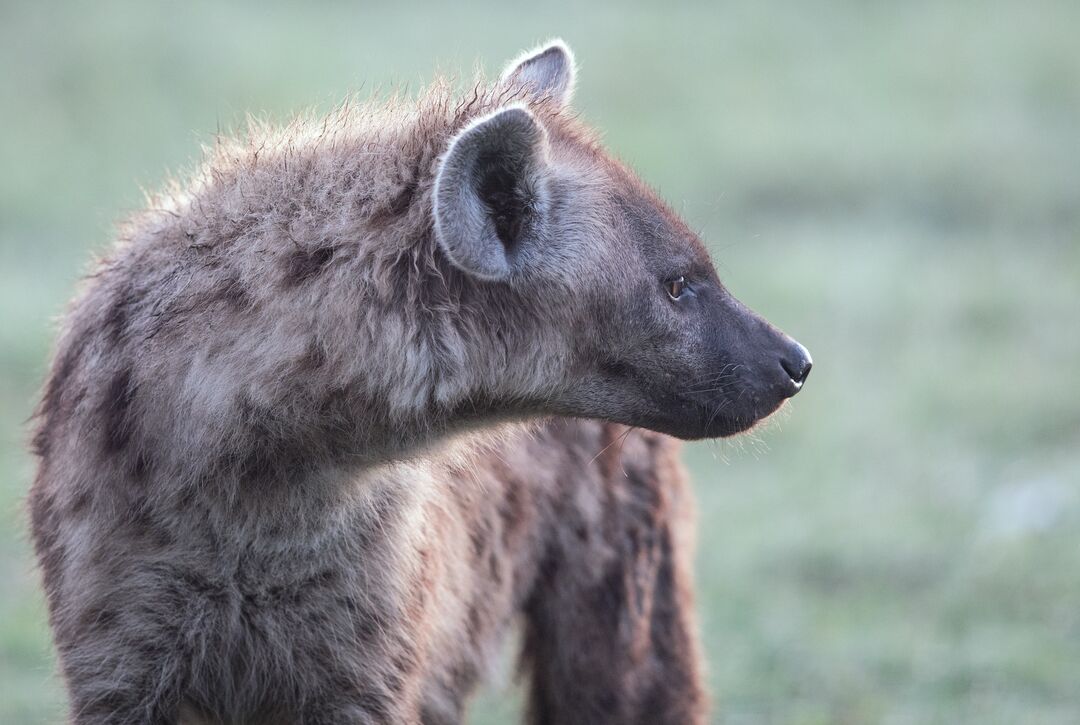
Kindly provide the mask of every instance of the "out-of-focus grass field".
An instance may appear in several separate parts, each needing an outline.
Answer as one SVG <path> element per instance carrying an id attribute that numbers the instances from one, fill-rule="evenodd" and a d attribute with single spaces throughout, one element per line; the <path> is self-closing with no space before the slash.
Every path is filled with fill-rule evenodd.
<path id="1" fill-rule="evenodd" d="M 0 723 L 59 722 L 64 711 L 20 507 L 33 470 L 21 443 L 57 316 L 89 254 L 109 243 L 111 224 L 172 170 L 188 166 L 214 129 L 238 125 L 248 110 L 280 117 L 310 105 L 328 107 L 354 89 L 426 83 L 437 65 L 469 74 L 478 59 L 492 73 L 522 48 L 556 34 L 567 38 L 581 61 L 577 108 L 603 130 L 610 149 L 636 166 L 711 241 L 724 277 L 736 294 L 804 342 L 815 355 L 815 371 L 785 417 L 752 439 L 688 449 L 700 504 L 699 603 L 718 723 L 1077 723 L 1080 715 L 1080 5 L 1072 0 L 1017 2 L 854 2 L 578 6 L 551 1 L 520 10 L 497 2 L 375 10 L 361 3 L 198 2 L 0 3 L 0 598 Z M 505 723 L 516 710 L 508 675 L 478 699 L 471 722 Z"/>

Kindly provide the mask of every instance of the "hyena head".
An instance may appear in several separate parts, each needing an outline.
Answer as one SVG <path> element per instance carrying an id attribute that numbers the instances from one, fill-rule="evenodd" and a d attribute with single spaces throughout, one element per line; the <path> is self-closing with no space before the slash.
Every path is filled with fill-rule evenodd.
<path id="1" fill-rule="evenodd" d="M 523 354 L 546 376 L 540 412 L 609 420 L 689 439 L 735 435 L 772 413 L 802 388 L 812 365 L 808 350 L 735 299 L 722 285 L 703 242 L 626 167 L 609 157 L 565 110 L 574 84 L 574 59 L 565 45 L 557 41 L 511 64 L 501 82 L 515 101 L 470 123 L 452 139 L 441 160 L 433 193 L 435 237 L 445 255 L 478 284 L 491 287 L 490 304 L 531 307 Z"/>

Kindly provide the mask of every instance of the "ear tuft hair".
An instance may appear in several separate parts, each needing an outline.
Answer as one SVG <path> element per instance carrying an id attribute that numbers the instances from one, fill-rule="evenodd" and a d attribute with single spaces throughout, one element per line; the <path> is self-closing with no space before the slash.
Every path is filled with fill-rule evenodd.
<path id="1" fill-rule="evenodd" d="M 560 39 L 556 38 L 522 54 L 507 66 L 502 76 L 503 81 L 526 89 L 536 97 L 551 97 L 562 105 L 568 105 L 572 96 L 576 79 L 576 66 L 572 50 Z"/>

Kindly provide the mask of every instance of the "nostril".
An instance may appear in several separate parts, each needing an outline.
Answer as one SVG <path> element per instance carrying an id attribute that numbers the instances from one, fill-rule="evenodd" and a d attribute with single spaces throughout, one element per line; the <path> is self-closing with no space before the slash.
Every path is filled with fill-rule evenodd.
<path id="1" fill-rule="evenodd" d="M 812 363 L 808 360 L 804 362 L 804 363 L 801 369 L 797 373 L 792 375 L 792 379 L 796 382 L 801 384 L 806 380 L 812 367 Z"/>
<path id="2" fill-rule="evenodd" d="M 812 360 L 807 350 L 799 345 L 790 358 L 781 359 L 781 365 L 790 378 L 796 385 L 800 385 L 805 381 L 809 374 L 812 367 Z"/>

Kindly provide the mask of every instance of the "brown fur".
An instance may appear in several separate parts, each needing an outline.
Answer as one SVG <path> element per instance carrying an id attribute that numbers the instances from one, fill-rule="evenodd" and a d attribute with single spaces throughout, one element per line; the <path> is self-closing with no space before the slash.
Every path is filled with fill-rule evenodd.
<path id="1" fill-rule="evenodd" d="M 610 423 L 555 418 L 526 429 L 508 421 L 561 413 L 666 426 L 690 409 L 681 397 L 661 412 L 625 398 L 624 391 L 651 379 L 724 387 L 720 377 L 686 378 L 690 357 L 668 370 L 672 315 L 645 262 L 670 259 L 691 271 L 711 269 L 700 241 L 628 171 L 604 155 L 588 130 L 555 98 L 532 96 L 507 81 L 478 86 L 462 99 L 438 84 L 415 103 L 347 104 L 326 118 L 301 120 L 280 131 L 254 122 L 244 141 L 218 140 L 192 181 L 160 196 L 123 228 L 120 242 L 96 267 L 69 310 L 38 411 L 34 444 L 40 463 L 28 504 L 56 644 L 76 723 L 454 723 L 514 619 L 522 618 L 533 723 L 694 723 L 704 719 L 704 704 L 690 588 L 689 496 L 672 439 Z M 582 243 L 553 257 L 541 278 L 507 284 L 478 281 L 450 264 L 434 240 L 431 196 L 439 160 L 455 134 L 479 117 L 512 102 L 524 103 L 545 128 L 552 155 L 576 191 L 551 200 L 563 209 L 585 208 L 573 221 Z"/>
<path id="2" fill-rule="evenodd" d="M 352 533 L 332 546 L 302 540 L 291 521 L 269 522 L 251 542 L 237 542 L 229 524 L 215 526 L 207 514 L 196 550 L 161 526 L 132 512 L 130 523 L 110 526 L 110 534 L 124 536 L 122 549 L 106 557 L 114 579 L 104 588 L 87 590 L 74 602 L 52 602 L 58 642 L 70 684 L 74 722 L 114 722 L 125 713 L 130 722 L 252 723 L 275 722 L 460 723 L 470 693 L 486 675 L 506 633 L 520 617 L 524 625 L 522 664 L 529 677 L 529 716 L 533 723 L 689 723 L 703 721 L 704 703 L 690 580 L 692 507 L 674 440 L 612 424 L 556 419 L 535 427 L 505 429 L 494 440 L 463 439 L 433 458 L 397 466 L 371 485 L 393 487 L 354 501 L 339 530 Z M 134 555 L 159 568 L 162 601 L 132 609 L 142 593 L 122 560 Z M 134 661 L 121 670 L 97 659 L 120 645 Z M 53 509 L 35 496 L 33 513 L 41 531 Z M 92 649 L 84 659 L 63 645 L 73 637 Z M 329 536 L 330 523 L 306 533 L 313 539 Z M 398 490 L 395 479 L 411 481 L 416 490 Z M 46 573 L 64 564 L 44 559 Z"/>

